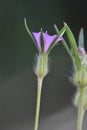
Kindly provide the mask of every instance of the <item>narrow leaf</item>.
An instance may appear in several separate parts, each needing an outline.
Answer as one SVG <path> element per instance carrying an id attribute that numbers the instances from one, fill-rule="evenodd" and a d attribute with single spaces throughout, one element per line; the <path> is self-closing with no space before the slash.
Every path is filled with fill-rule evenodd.
<path id="1" fill-rule="evenodd" d="M 36 46 L 36 42 L 31 32 L 28 27 L 26 20 L 26 18 L 24 18 L 24 24 L 27 32 L 35 44 Z"/>
<path id="2" fill-rule="evenodd" d="M 41 44 L 41 52 L 44 52 L 44 42 L 43 33 L 43 29 L 41 28 L 40 40 Z"/>
<path id="3" fill-rule="evenodd" d="M 64 47 L 71 58 L 73 61 L 74 59 L 70 50 L 65 40 L 64 41 L 64 37 L 62 41 L 61 41 Z M 55 24 L 54 26 L 55 30 L 58 35 L 59 31 L 59 30 Z"/>
<path id="4" fill-rule="evenodd" d="M 76 41 L 73 34 L 71 30 L 65 22 L 64 24 L 66 27 L 66 33 L 70 43 L 71 47 L 72 50 L 74 55 L 77 68 L 80 69 L 81 65 L 81 60 L 80 62 L 79 55 Z"/>

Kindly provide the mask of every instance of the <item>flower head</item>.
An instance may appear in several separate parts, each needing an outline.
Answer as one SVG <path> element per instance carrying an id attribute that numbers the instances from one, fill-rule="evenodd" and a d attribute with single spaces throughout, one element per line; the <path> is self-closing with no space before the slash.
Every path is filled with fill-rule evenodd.
<path id="1" fill-rule="evenodd" d="M 46 31 L 45 34 L 41 28 L 41 31 L 39 32 L 31 32 L 28 27 L 26 21 L 26 19 L 24 19 L 25 27 L 29 35 L 35 44 L 38 50 L 38 54 L 39 52 L 37 59 L 35 67 L 34 66 L 35 70 L 34 71 L 37 76 L 37 77 L 42 78 L 43 78 L 47 75 L 48 71 L 48 55 L 51 50 L 51 48 L 52 50 L 54 46 L 58 44 L 57 43 L 63 39 L 62 36 L 64 33 L 66 29 L 64 26 L 57 34 L 58 35 L 49 35 Z"/>
<path id="2" fill-rule="evenodd" d="M 41 28 L 41 31 L 39 32 L 31 32 L 28 27 L 26 22 L 26 18 L 24 19 L 25 27 L 26 29 L 31 38 L 35 44 L 37 48 L 39 53 L 48 54 L 55 45 L 57 45 L 57 43 L 61 41 L 62 40 L 63 40 L 62 36 L 64 33 L 66 29 L 65 26 L 56 34 L 58 35 L 49 35 L 46 30 L 45 34 Z"/>
<path id="3" fill-rule="evenodd" d="M 41 52 L 43 50 L 45 54 L 52 45 L 52 44 L 54 41 L 56 37 L 56 35 L 53 35 L 51 36 L 51 35 L 49 35 L 48 33 L 44 33 L 42 32 L 42 39 L 41 39 L 41 32 L 38 32 L 38 33 L 37 32 L 32 32 L 33 37 L 33 35 L 36 42 L 37 49 L 38 48 L 39 52 Z M 61 36 L 56 40 L 56 44 L 63 39 Z M 44 44 L 42 45 L 42 44 Z M 43 40 L 42 40 L 43 39 Z M 43 47 L 43 48 L 42 48 Z"/>
<path id="4" fill-rule="evenodd" d="M 32 32 L 32 35 L 34 39 L 35 43 L 35 44 L 37 47 L 39 54 L 38 58 L 37 59 L 37 63 L 35 73 L 37 75 L 40 77 L 45 77 L 48 72 L 48 55 L 47 55 L 50 50 L 60 41 L 62 40 L 62 39 L 61 35 L 57 40 L 56 36 L 57 38 L 57 35 L 52 35 L 52 36 L 47 33 L 48 32 L 45 33 L 41 31 L 41 32 L 36 33 L 38 32 Z"/>

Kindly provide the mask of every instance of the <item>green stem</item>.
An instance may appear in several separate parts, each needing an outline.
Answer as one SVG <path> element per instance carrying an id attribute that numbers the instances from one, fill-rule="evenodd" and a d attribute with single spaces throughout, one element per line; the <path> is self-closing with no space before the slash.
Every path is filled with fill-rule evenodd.
<path id="1" fill-rule="evenodd" d="M 80 90 L 80 95 L 79 100 L 78 113 L 78 117 L 77 126 L 77 130 L 82 130 L 82 126 L 83 122 L 84 112 L 85 112 L 83 107 L 84 93 L 85 89 L 83 88 L 81 89 Z"/>
<path id="2" fill-rule="evenodd" d="M 38 84 L 37 95 L 37 99 L 36 110 L 35 123 L 34 130 L 38 130 L 38 123 L 39 125 L 38 121 L 39 123 L 39 118 L 40 106 L 41 94 L 42 83 L 43 79 L 39 78 L 38 79 Z"/>

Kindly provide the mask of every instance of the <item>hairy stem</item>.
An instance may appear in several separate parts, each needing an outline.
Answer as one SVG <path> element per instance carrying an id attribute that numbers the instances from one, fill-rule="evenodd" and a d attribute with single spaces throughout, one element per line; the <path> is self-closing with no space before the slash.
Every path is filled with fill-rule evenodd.
<path id="1" fill-rule="evenodd" d="M 43 79 L 39 78 L 38 79 L 38 84 L 37 95 L 37 99 L 36 110 L 35 123 L 34 130 L 38 130 L 39 118 L 40 107 L 41 93 L 42 83 Z"/>
<path id="2" fill-rule="evenodd" d="M 81 89 L 80 90 L 80 95 L 79 100 L 78 113 L 78 117 L 77 126 L 77 130 L 82 130 L 83 119 L 85 110 L 84 109 L 83 103 L 84 101 L 83 102 L 84 98 L 84 93 L 85 89 L 83 88 Z"/>

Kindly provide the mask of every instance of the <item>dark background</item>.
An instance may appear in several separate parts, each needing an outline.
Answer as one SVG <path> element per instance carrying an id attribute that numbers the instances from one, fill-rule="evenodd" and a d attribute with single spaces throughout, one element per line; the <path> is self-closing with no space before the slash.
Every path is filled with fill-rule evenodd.
<path id="1" fill-rule="evenodd" d="M 85 44 L 87 41 L 87 7 L 86 0 L 81 1 L 79 0 L 44 0 L 46 1 L 38 0 L 37 1 L 31 0 L 18 0 L 20 1 L 12 0 L 4 0 L 0 2 L 0 130 L 5 126 L 7 126 L 13 123 L 18 123 L 25 120 L 34 123 L 35 107 L 36 101 L 37 79 L 32 70 L 33 67 L 34 57 L 37 52 L 34 44 L 28 35 L 25 29 L 23 20 L 25 16 L 29 27 L 32 31 L 38 32 L 42 26 L 43 31 L 48 30 L 49 34 L 54 34 L 55 32 L 54 27 L 53 29 L 53 24 L 55 24 L 61 29 L 64 21 L 69 25 L 75 35 L 77 41 L 77 38 L 80 28 L 83 27 L 85 32 Z M 71 103 L 71 99 L 75 90 L 75 88 L 70 81 L 69 78 L 73 73 L 72 64 L 70 59 L 62 45 L 61 44 L 55 48 L 52 52 L 50 56 L 50 71 L 48 75 L 45 79 L 43 84 L 42 95 L 41 110 L 40 117 L 44 117 L 52 114 L 58 112 L 66 107 Z M 87 47 L 86 43 L 84 47 Z"/>

